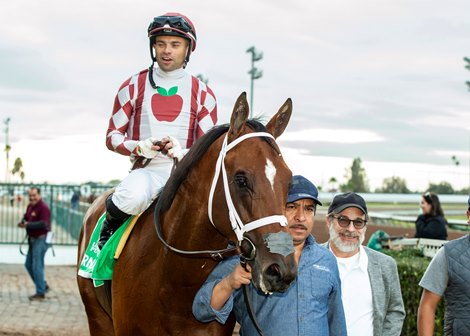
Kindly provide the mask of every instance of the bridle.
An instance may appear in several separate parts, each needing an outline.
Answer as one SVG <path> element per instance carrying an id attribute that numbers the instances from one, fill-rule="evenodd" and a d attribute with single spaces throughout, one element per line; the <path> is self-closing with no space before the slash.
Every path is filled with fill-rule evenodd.
<path id="1" fill-rule="evenodd" d="M 224 257 L 238 254 L 242 254 L 239 247 L 243 240 L 247 240 L 252 247 L 249 256 L 241 256 L 247 260 L 253 260 L 256 253 L 256 249 L 253 243 L 248 238 L 244 237 L 244 233 L 272 223 L 278 223 L 282 226 L 287 226 L 287 218 L 283 215 L 272 215 L 255 220 L 245 224 L 240 218 L 233 203 L 229 188 L 228 180 L 224 162 L 227 152 L 241 142 L 249 138 L 258 137 L 266 137 L 275 139 L 270 133 L 264 132 L 247 133 L 228 144 L 227 143 L 227 134 L 226 134 L 216 163 L 214 176 L 209 194 L 208 207 L 208 215 L 211 223 L 217 230 L 212 218 L 212 206 L 216 185 L 221 171 L 223 181 L 225 197 L 229 212 L 229 218 L 238 240 L 237 246 L 219 250 L 202 250 L 190 251 L 177 249 L 169 244 L 165 239 L 162 232 L 159 213 L 157 213 L 158 206 L 155 207 L 154 218 L 157 236 L 163 245 L 175 253 L 182 254 L 187 256 L 211 258 L 218 261 L 222 260 Z"/>
<path id="2" fill-rule="evenodd" d="M 238 240 L 240 243 L 244 238 L 244 233 L 272 223 L 280 223 L 281 226 L 287 226 L 287 220 L 285 216 L 281 215 L 274 215 L 261 218 L 246 224 L 243 223 L 238 214 L 232 200 L 229 188 L 229 185 L 224 160 L 227 152 L 241 142 L 249 138 L 256 137 L 266 137 L 274 139 L 274 138 L 270 133 L 264 132 L 255 132 L 246 134 L 236 139 L 229 144 L 227 144 L 227 134 L 225 137 L 216 163 L 215 172 L 210 191 L 208 205 L 208 215 L 211 223 L 215 227 L 212 217 L 212 205 L 215 189 L 220 173 L 222 172 L 223 183 L 226 201 L 229 212 L 229 217 L 233 230 L 234 230 Z"/>
<path id="3" fill-rule="evenodd" d="M 274 223 L 278 223 L 282 226 L 287 226 L 287 218 L 283 215 L 273 215 L 264 217 L 244 224 L 237 212 L 232 199 L 230 192 L 226 169 L 224 163 L 227 152 L 241 142 L 249 138 L 258 137 L 267 137 L 274 140 L 274 138 L 270 133 L 264 132 L 253 132 L 244 135 L 227 144 L 228 138 L 226 133 L 216 164 L 214 176 L 209 194 L 208 205 L 208 216 L 211 223 L 215 229 L 219 231 L 213 222 L 212 213 L 212 205 L 216 187 L 221 171 L 225 197 L 229 212 L 229 217 L 233 231 L 235 231 L 238 241 L 238 245 L 221 250 L 213 250 L 191 251 L 181 250 L 174 247 L 167 243 L 162 234 L 159 214 L 156 206 L 154 214 L 157 236 L 164 246 L 174 252 L 188 256 L 197 257 L 209 257 L 217 261 L 221 260 L 226 256 L 240 254 L 240 264 L 247 270 L 247 261 L 253 260 L 256 255 L 256 248 L 253 242 L 249 238 L 244 236 L 245 233 L 266 225 Z M 250 296 L 248 292 L 248 285 L 243 285 L 243 293 L 249 316 L 253 323 L 255 328 L 260 336 L 264 335 L 255 316 Z M 246 255 L 240 248 L 243 241 L 250 243 L 249 255 Z"/>

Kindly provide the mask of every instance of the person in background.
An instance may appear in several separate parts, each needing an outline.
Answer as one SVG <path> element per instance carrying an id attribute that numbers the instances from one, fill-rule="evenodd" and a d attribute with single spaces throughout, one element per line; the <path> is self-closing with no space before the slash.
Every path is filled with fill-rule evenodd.
<path id="1" fill-rule="evenodd" d="M 78 210 L 80 201 L 80 192 L 78 190 L 74 190 L 71 199 L 71 208 L 75 210 Z"/>
<path id="2" fill-rule="evenodd" d="M 445 298 L 446 306 L 444 321 L 444 335 L 454 336 L 461 335 L 470 335 L 470 235 L 468 234 L 458 239 L 453 240 L 443 245 L 432 259 L 419 284 L 423 289 L 417 317 L 418 331 L 418 336 L 433 336 L 435 327 L 435 315 L 438 304 L 443 296 Z M 468 207 L 466 212 L 467 224 L 470 225 L 470 195 L 468 201 Z"/>
<path id="3" fill-rule="evenodd" d="M 367 207 L 364 199 L 359 195 L 353 192 L 336 195 L 329 206 L 326 218 L 326 224 L 329 230 L 329 241 L 324 244 L 331 250 L 336 257 L 341 278 L 342 296 L 348 336 L 400 336 L 405 316 L 405 312 L 396 262 L 391 257 L 366 247 L 362 246 L 367 228 L 368 216 Z"/>
<path id="4" fill-rule="evenodd" d="M 341 286 L 335 258 L 328 250 L 318 245 L 311 234 L 314 224 L 316 206 L 321 204 L 318 198 L 318 191 L 314 184 L 302 176 L 296 174 L 293 178 L 288 195 L 286 210 L 289 231 L 293 238 L 296 260 L 298 264 L 298 273 L 297 278 L 285 293 L 274 293 L 268 296 L 258 291 L 250 284 L 254 311 L 261 313 L 256 316 L 264 334 L 271 336 L 307 336 L 346 336 L 346 330 L 343 307 L 341 299 Z M 200 322 L 217 321 L 224 324 L 232 311 L 241 326 L 240 335 L 258 335 L 247 311 L 241 287 L 250 283 L 252 275 L 241 266 L 239 257 L 233 257 L 222 261 L 218 264 L 196 295 L 193 304 L 193 313 Z"/>
<path id="5" fill-rule="evenodd" d="M 385 231 L 381 230 L 377 230 L 371 235 L 367 244 L 367 247 L 377 251 L 380 251 L 384 249 L 384 247 L 390 248 L 391 243 L 390 238 L 390 237 Z"/>
<path id="6" fill-rule="evenodd" d="M 423 238 L 445 240 L 447 239 L 447 224 L 438 196 L 432 192 L 427 192 L 422 195 L 420 205 L 422 212 L 417 218 L 415 223 L 416 229 L 415 238 Z"/>
<path id="7" fill-rule="evenodd" d="M 45 280 L 44 263 L 45 254 L 48 247 L 46 240 L 47 233 L 51 230 L 50 215 L 50 210 L 47 204 L 42 200 L 39 188 L 34 187 L 29 190 L 29 203 L 22 219 L 18 225 L 18 227 L 26 229 L 29 246 L 25 262 L 25 266 L 36 287 L 36 293 L 28 298 L 31 300 L 45 300 L 45 293 L 50 289 Z"/>

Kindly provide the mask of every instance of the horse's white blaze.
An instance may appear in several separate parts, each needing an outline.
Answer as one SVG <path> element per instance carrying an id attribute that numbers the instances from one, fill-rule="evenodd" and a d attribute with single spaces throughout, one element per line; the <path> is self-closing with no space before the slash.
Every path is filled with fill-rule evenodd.
<path id="1" fill-rule="evenodd" d="M 273 190 L 274 192 L 274 180 L 277 172 L 273 162 L 268 159 L 267 158 L 267 162 L 265 166 L 265 173 L 267 178 L 270 182 L 271 183 L 271 187 Z"/>

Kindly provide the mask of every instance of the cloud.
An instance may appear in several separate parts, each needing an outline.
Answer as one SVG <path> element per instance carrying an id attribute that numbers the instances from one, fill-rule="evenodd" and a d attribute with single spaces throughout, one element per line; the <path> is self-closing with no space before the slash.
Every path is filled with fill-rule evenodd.
<path id="1" fill-rule="evenodd" d="M 0 77 L 0 87 L 9 89 L 14 88 L 18 88 L 27 90 L 46 91 L 56 91 L 63 87 L 64 83 L 59 73 L 50 65 L 42 60 L 39 51 L 30 49 L 17 49 L 13 50 L 0 46 L 0 53 L 2 56 L 0 59 L 0 67 L 2 74 Z"/>
<path id="2" fill-rule="evenodd" d="M 325 143 L 356 144 L 374 142 L 381 142 L 385 139 L 380 135 L 372 131 L 356 129 L 304 129 L 304 130 L 293 132 L 286 132 L 279 141 L 283 142 L 306 141 L 310 142 Z"/>
<path id="3" fill-rule="evenodd" d="M 236 99 L 241 92 L 251 93 L 248 72 L 251 65 L 246 49 L 253 45 L 263 53 L 263 59 L 255 64 L 264 74 L 254 84 L 254 115 L 262 115 L 267 121 L 288 97 L 292 98 L 294 110 L 286 132 L 279 140 L 283 147 L 301 150 L 303 156 L 344 158 L 345 162 L 360 156 L 365 162 L 381 162 L 386 167 L 401 161 L 444 166 L 451 164 L 448 153 L 469 153 L 470 95 L 465 84 L 470 78 L 470 72 L 464 68 L 463 56 L 468 56 L 470 2 L 463 0 L 428 0 L 381 2 L 366 0 L 359 3 L 336 0 L 317 2 L 298 0 L 283 2 L 241 0 L 236 3 L 207 0 L 203 4 L 179 0 L 169 4 L 142 0 L 133 2 L 104 0 L 99 2 L 87 0 L 72 8 L 68 2 L 22 0 L 5 2 L 0 13 L 0 119 L 11 117 L 10 132 L 13 149 L 22 141 L 51 146 L 55 143 L 66 143 L 74 149 L 73 137 L 66 141 L 66 136 L 97 139 L 93 149 L 112 155 L 95 135 L 105 133 L 116 90 L 128 77 L 150 65 L 146 28 L 153 16 L 172 10 L 187 14 L 197 26 L 198 46 L 190 61 L 188 72 L 206 75 L 218 99 L 219 122 L 228 123 Z M 468 160 L 462 160 L 461 168 L 468 168 Z M 76 151 L 81 155 L 87 160 L 86 151 Z M 81 173 L 69 171 L 70 175 L 77 176 Z"/>

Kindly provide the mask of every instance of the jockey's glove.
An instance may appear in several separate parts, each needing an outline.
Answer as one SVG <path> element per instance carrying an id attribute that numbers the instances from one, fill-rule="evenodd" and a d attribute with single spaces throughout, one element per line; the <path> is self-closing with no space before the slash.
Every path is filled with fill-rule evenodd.
<path id="1" fill-rule="evenodd" d="M 168 136 L 169 139 L 171 143 L 171 147 L 168 151 L 168 156 L 172 158 L 176 158 L 179 161 L 183 158 L 187 151 L 187 150 L 182 149 L 182 148 L 178 140 L 175 138 L 171 136 Z"/>
<path id="2" fill-rule="evenodd" d="M 136 148 L 136 152 L 138 156 L 141 156 L 150 159 L 152 159 L 157 156 L 158 152 L 157 150 L 152 149 L 157 141 L 157 139 L 153 137 L 147 138 L 149 139 L 139 141 Z"/>

